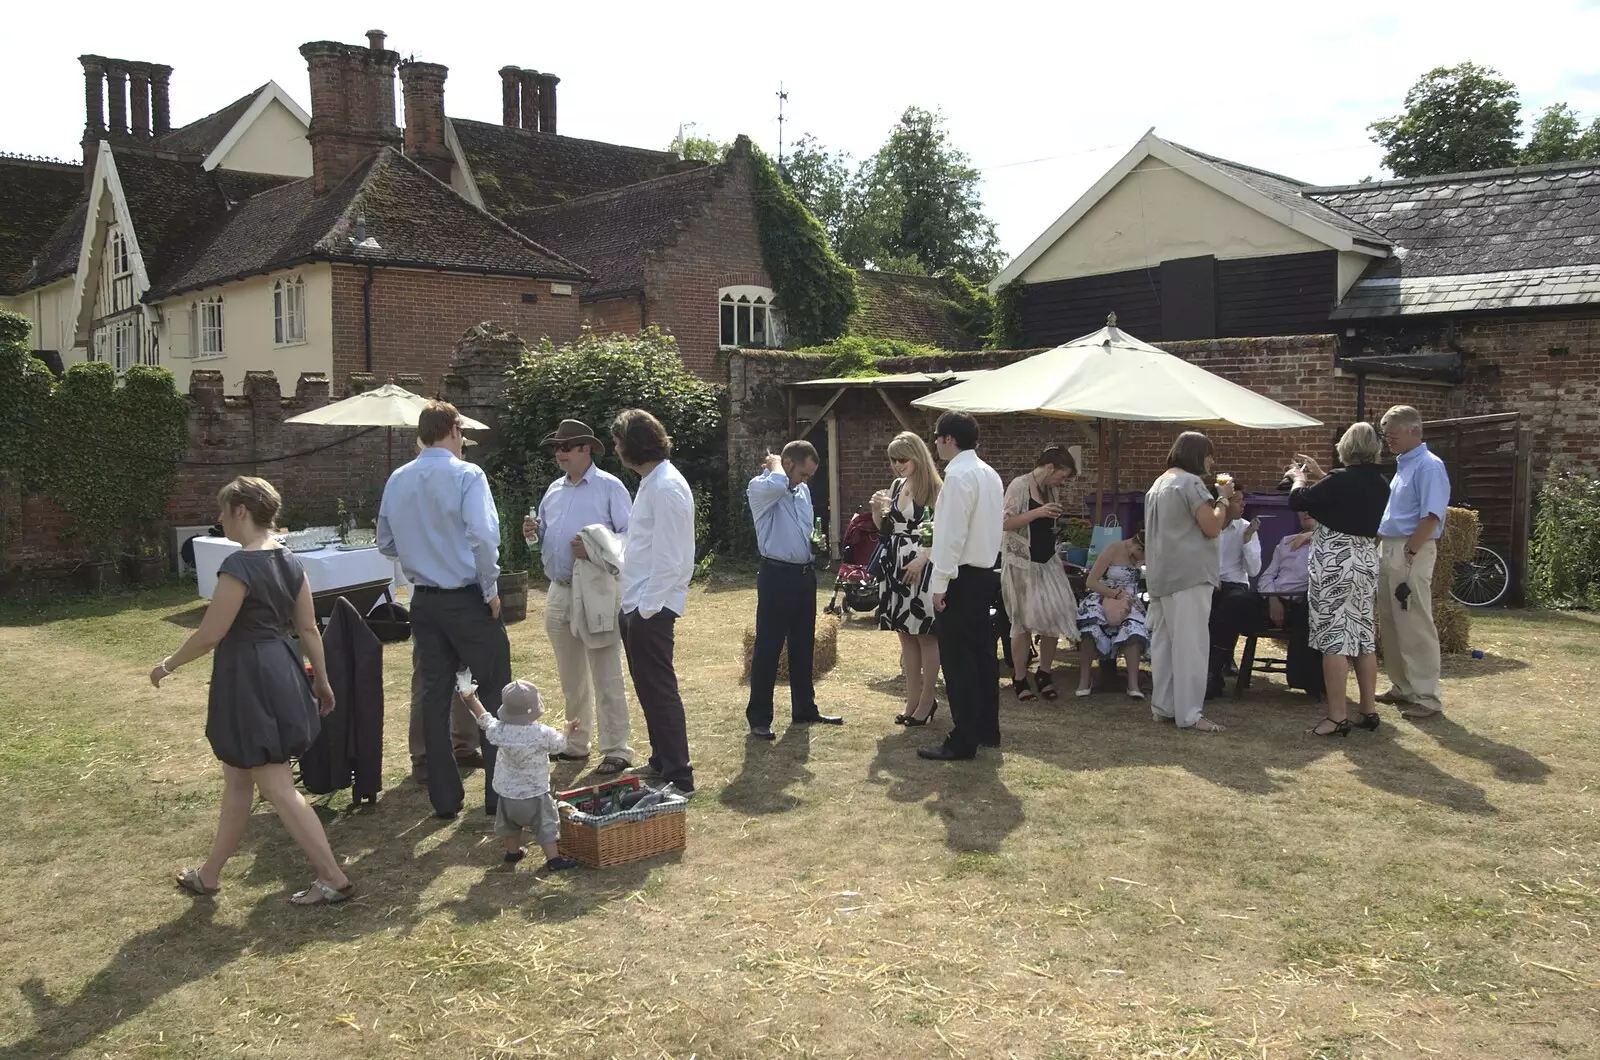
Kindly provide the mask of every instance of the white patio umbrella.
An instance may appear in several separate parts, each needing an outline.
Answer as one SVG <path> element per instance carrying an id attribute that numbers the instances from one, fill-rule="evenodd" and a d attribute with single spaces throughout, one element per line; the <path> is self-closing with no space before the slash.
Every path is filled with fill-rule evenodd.
<path id="1" fill-rule="evenodd" d="M 393 428 L 416 428 L 421 413 L 430 400 L 389 382 L 374 389 L 288 419 L 285 423 L 345 427 L 383 427 L 388 429 L 388 464 L 392 471 Z M 488 426 L 463 414 L 461 426 L 466 429 L 486 430 Z"/>
<path id="2" fill-rule="evenodd" d="M 1065 419 L 1098 421 L 1103 441 L 1104 421 L 1176 422 L 1201 426 L 1235 425 L 1255 429 L 1286 429 L 1321 426 L 1319 421 L 1144 342 L 1116 328 L 1112 313 L 1104 329 L 912 401 L 915 407 L 974 414 L 1025 413 Z"/>

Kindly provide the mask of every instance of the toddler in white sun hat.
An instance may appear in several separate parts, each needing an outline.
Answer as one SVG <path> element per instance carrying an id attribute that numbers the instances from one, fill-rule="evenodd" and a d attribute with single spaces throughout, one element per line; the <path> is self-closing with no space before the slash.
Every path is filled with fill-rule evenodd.
<path id="1" fill-rule="evenodd" d="M 504 840 L 504 861 L 514 865 L 527 855 L 521 839 L 524 829 L 532 830 L 546 857 L 545 871 L 559 871 L 574 868 L 579 863 L 558 853 L 559 815 L 550 791 L 549 756 L 565 751 L 566 735 L 538 721 L 545 709 L 539 690 L 528 680 L 515 680 L 504 687 L 498 719 L 488 713 L 477 698 L 475 686 L 463 691 L 463 698 L 489 742 L 497 748 L 493 784 L 498 800 L 494 832 Z M 572 732 L 579 722 L 569 721 L 567 731 Z"/>

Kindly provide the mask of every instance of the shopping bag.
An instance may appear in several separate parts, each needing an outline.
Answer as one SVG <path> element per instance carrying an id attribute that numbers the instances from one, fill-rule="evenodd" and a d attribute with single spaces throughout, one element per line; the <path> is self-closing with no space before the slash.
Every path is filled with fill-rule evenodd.
<path id="1" fill-rule="evenodd" d="M 1088 563 L 1092 566 L 1100 553 L 1107 545 L 1122 540 L 1122 528 L 1117 525 L 1093 526 L 1088 558 Z"/>

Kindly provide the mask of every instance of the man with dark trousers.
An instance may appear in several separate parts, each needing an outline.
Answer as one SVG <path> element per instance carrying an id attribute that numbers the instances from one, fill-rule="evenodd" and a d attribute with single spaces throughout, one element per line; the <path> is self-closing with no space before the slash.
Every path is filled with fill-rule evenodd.
<path id="1" fill-rule="evenodd" d="M 970 414 L 949 411 L 941 416 L 935 428 L 936 454 L 946 462 L 945 482 L 934 512 L 931 589 L 938 618 L 936 628 L 953 729 L 942 745 L 917 751 L 922 758 L 945 761 L 973 759 L 980 746 L 999 747 L 1000 741 L 998 714 L 998 670 L 991 608 L 998 586 L 997 560 L 1002 543 L 1004 491 L 998 474 L 977 456 L 978 424 Z"/>
<path id="2" fill-rule="evenodd" d="M 813 670 L 817 582 L 812 553 L 814 510 L 807 482 L 818 470 L 819 458 L 811 443 L 801 440 L 788 442 L 780 456 L 768 454 L 763 472 L 752 479 L 746 491 L 761 557 L 757 581 L 758 600 L 747 715 L 751 738 L 771 741 L 776 675 L 781 654 L 787 642 L 792 724 L 843 724 L 842 717 L 821 714 L 814 699 Z"/>
<path id="3" fill-rule="evenodd" d="M 395 470 L 387 482 L 380 505 L 376 539 L 381 553 L 398 560 L 413 589 L 411 619 L 417 662 L 422 671 L 423 734 L 427 760 L 434 765 L 426 773 L 430 800 L 439 818 L 455 818 L 463 806 L 464 788 L 458 771 L 445 765 L 453 760 L 450 717 L 459 664 L 470 669 L 482 692 L 481 700 L 489 713 L 498 714 L 501 690 L 511 681 L 509 641 L 501 617 L 498 591 L 500 528 L 495 503 L 483 469 L 461 458 L 464 441 L 459 411 L 449 403 L 433 400 L 418 417 L 418 437 L 424 448 L 415 460 Z M 494 815 L 497 799 L 492 787 L 494 747 L 483 741 L 486 814 Z"/>

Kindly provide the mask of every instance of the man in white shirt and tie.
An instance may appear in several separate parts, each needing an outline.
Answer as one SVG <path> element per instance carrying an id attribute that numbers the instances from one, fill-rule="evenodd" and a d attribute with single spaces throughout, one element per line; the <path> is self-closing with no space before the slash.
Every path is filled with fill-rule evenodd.
<path id="1" fill-rule="evenodd" d="M 649 766 L 633 771 L 661 777 L 687 794 L 695 791 L 684 712 L 674 666 L 675 622 L 684 612 L 695 563 L 694 500 L 689 485 L 670 461 L 671 440 L 662 424 L 645 410 L 631 409 L 619 414 L 612 426 L 613 441 L 622 464 L 641 477 L 633 504 L 621 580 L 621 625 L 623 645 L 651 745 Z"/>
<path id="2" fill-rule="evenodd" d="M 990 610 L 996 595 L 999 575 L 995 569 L 1002 542 L 1005 493 L 998 474 L 977 456 L 978 423 L 970 414 L 949 411 L 941 416 L 934 431 L 937 455 L 946 462 L 945 483 L 937 501 L 934 516 L 931 587 L 937 618 L 936 628 L 953 729 L 942 745 L 917 751 L 922 758 L 945 761 L 974 759 L 980 746 L 999 747 L 998 707 L 999 683 L 995 633 Z"/>
<path id="3" fill-rule="evenodd" d="M 1255 623 L 1259 608 L 1251 582 L 1261 572 L 1262 556 L 1259 537 L 1260 519 L 1244 520 L 1244 492 L 1237 488 L 1229 501 L 1228 514 L 1229 520 L 1217 536 L 1220 584 L 1214 594 L 1210 618 L 1210 656 L 1208 694 L 1215 695 L 1221 693 L 1227 668 L 1232 664 L 1238 636 Z"/>

